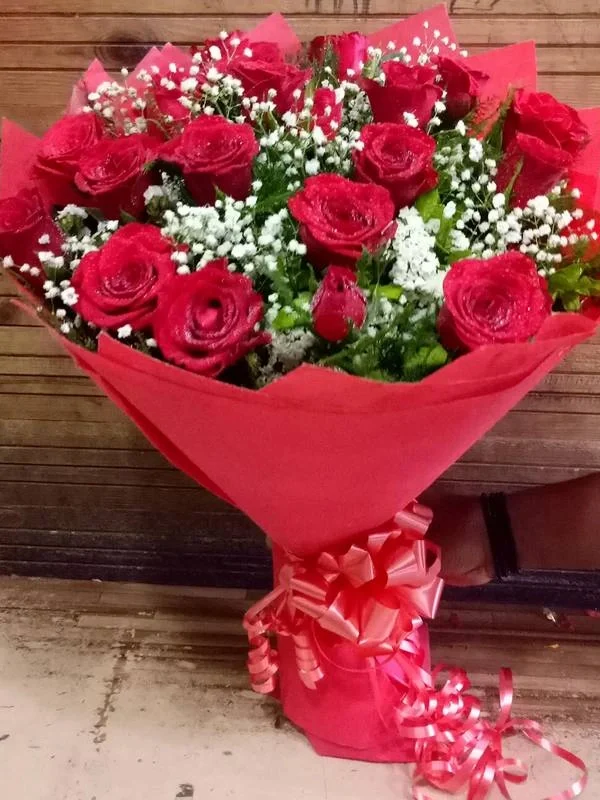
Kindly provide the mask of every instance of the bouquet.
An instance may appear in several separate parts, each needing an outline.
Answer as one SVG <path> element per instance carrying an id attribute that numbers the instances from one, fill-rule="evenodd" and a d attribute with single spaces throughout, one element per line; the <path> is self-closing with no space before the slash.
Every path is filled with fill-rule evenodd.
<path id="1" fill-rule="evenodd" d="M 67 112 L 40 140 L 11 123 L 4 124 L 0 181 L 0 255 L 36 312 L 78 364 L 135 423 L 173 464 L 258 523 L 273 542 L 275 589 L 246 614 L 251 682 L 257 692 L 277 692 L 287 713 L 321 754 L 378 761 L 416 761 L 415 797 L 423 798 L 422 781 L 481 800 L 495 781 L 506 795 L 506 781 L 523 781 L 522 764 L 502 758 L 501 735 L 518 731 L 583 770 L 582 762 L 546 740 L 536 722 L 511 718 L 510 674 L 501 673 L 501 716 L 496 724 L 483 720 L 464 673 L 454 669 L 443 683 L 430 667 L 425 621 L 435 615 L 442 588 L 439 551 L 425 536 L 432 513 L 414 500 L 574 347 L 595 332 L 600 292 L 600 250 L 595 229 L 600 165 L 600 110 L 577 111 L 536 90 L 535 48 L 531 42 L 472 57 L 458 49 L 443 6 L 367 37 L 357 33 L 319 37 L 304 48 L 281 16 L 273 15 L 251 31 L 222 33 L 187 52 L 170 45 L 152 49 L 133 72 L 116 81 L 95 61 L 75 88 Z M 572 798 L 583 790 L 585 774 L 563 795 Z"/>

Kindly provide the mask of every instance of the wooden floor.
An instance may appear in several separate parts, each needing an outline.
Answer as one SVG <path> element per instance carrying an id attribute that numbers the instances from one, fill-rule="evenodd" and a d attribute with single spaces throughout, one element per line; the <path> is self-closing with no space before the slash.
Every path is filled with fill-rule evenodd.
<path id="1" fill-rule="evenodd" d="M 0 588 L 0 796 L 9 800 L 217 800 L 361 800 L 374 795 L 380 800 L 403 800 L 409 797 L 409 768 L 322 759 L 313 754 L 302 735 L 281 718 L 276 703 L 249 692 L 244 669 L 245 643 L 239 620 L 249 601 L 245 592 L 127 584 L 2 578 Z M 516 714 L 536 717 L 559 740 L 587 760 L 592 777 L 585 798 L 600 798 L 600 619 L 583 613 L 565 616 L 540 609 L 443 607 L 432 633 L 434 660 L 467 667 L 478 692 L 494 703 L 497 668 L 511 665 L 517 684 Z M 515 739 L 506 750 L 532 761 L 532 781 L 514 791 L 515 799 L 539 800 L 567 785 L 574 778 L 571 769 Z"/>

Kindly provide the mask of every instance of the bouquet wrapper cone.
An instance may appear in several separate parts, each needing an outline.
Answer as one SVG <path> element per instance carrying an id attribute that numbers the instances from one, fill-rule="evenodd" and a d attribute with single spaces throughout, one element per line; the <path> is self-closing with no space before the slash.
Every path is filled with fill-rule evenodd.
<path id="1" fill-rule="evenodd" d="M 191 374 L 134 350 L 105 335 L 100 335 L 98 352 L 86 351 L 49 329 L 77 363 L 133 421 L 165 457 L 207 489 L 246 513 L 274 541 L 275 579 L 285 554 L 304 559 L 350 543 L 366 532 L 389 526 L 395 514 L 419 495 L 550 371 L 572 347 L 590 337 L 596 328 L 594 321 L 572 313 L 550 317 L 534 342 L 484 347 L 467 355 L 417 384 L 384 384 L 306 365 L 256 392 Z M 324 676 L 312 690 L 300 680 L 290 637 L 280 637 L 278 691 L 286 716 L 304 731 L 320 754 L 374 761 L 414 761 L 414 741 L 400 739 L 395 728 L 393 713 L 406 687 L 401 664 L 367 670 L 355 645 L 318 634 L 317 643 L 323 658 Z M 410 635 L 420 666 L 429 669 L 428 632 L 423 624 Z"/>

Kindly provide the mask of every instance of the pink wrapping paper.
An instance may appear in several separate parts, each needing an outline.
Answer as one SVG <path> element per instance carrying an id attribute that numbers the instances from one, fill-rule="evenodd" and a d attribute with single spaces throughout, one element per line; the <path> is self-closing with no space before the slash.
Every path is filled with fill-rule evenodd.
<path id="1" fill-rule="evenodd" d="M 214 494 L 242 510 L 276 543 L 276 560 L 282 551 L 305 557 L 348 542 L 364 532 L 389 523 L 396 513 L 418 496 L 532 389 L 573 347 L 593 335 L 597 323 L 583 316 L 563 314 L 549 318 L 533 343 L 481 347 L 416 384 L 383 384 L 307 364 L 257 392 L 195 375 L 137 352 L 102 333 L 97 352 L 87 351 L 53 332 L 72 358 L 128 416 L 169 461 Z M 378 761 L 405 761 L 414 759 L 414 745 L 399 738 L 391 717 L 400 689 L 388 670 L 365 670 L 359 666 L 353 644 L 340 644 L 327 652 L 326 675 L 314 691 L 306 688 L 297 674 L 291 640 L 282 639 L 280 646 L 280 696 L 287 716 L 304 730 L 319 753 Z M 535 49 L 528 43 L 472 57 L 470 63 L 492 75 L 488 90 L 492 99 L 503 96 L 509 84 L 535 88 Z M 4 125 L 0 194 L 7 195 L 20 188 L 34 158 L 38 140 L 10 123 Z M 369 37 L 372 44 L 385 46 L 389 40 L 409 42 L 417 35 L 423 37 L 423 20 L 454 41 L 445 7 L 439 6 Z M 594 206 L 598 197 L 597 177 L 600 166 L 600 137 L 596 136 L 577 166 L 577 179 L 583 183 L 586 197 Z M 290 55 L 298 49 L 298 39 L 280 15 L 272 15 L 249 34 L 253 40 L 279 41 Z M 106 74 L 100 63 L 95 61 L 74 91 L 69 110 L 76 111 Z M 428 650 L 426 629 L 414 633 L 427 667 Z M 599 110 L 589 110 L 589 119 L 600 132 Z M 184 56 L 175 48 L 149 58 Z"/>

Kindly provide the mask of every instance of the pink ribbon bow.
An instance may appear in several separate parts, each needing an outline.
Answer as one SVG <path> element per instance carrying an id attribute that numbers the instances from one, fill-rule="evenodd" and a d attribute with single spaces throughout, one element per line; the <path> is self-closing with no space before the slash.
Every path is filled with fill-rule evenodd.
<path id="1" fill-rule="evenodd" d="M 441 565 L 439 548 L 423 539 L 432 517 L 429 509 L 415 503 L 395 516 L 396 529 L 368 535 L 342 552 L 327 551 L 314 558 L 300 559 L 288 553 L 279 574 L 276 588 L 247 612 L 244 619 L 251 649 L 248 664 L 253 689 L 261 694 L 274 691 L 278 662 L 277 654 L 268 637 L 272 634 L 291 636 L 294 642 L 297 667 L 303 683 L 312 690 L 324 675 L 314 637 L 314 625 L 355 644 L 366 657 L 391 656 L 399 652 L 403 640 L 422 623 L 422 618 L 435 616 L 444 584 L 439 575 Z"/>
<path id="2" fill-rule="evenodd" d="M 504 668 L 500 674 L 500 714 L 495 723 L 481 719 L 481 703 L 474 696 L 463 694 L 470 687 L 465 671 L 452 668 L 448 681 L 440 690 L 434 688 L 433 681 L 444 668 L 440 667 L 434 671 L 430 685 L 414 685 L 406 694 L 397 712 L 400 736 L 415 739 L 416 763 L 413 790 L 413 800 L 432 800 L 419 785 L 425 782 L 451 794 L 468 789 L 467 800 L 486 800 L 495 783 L 506 800 L 511 798 L 506 783 L 520 784 L 527 780 L 528 770 L 520 759 L 505 758 L 502 749 L 503 738 L 508 735 L 521 734 L 538 746 L 564 760 L 581 771 L 580 777 L 566 790 L 550 796 L 545 800 L 571 800 L 582 793 L 587 783 L 587 769 L 585 763 L 572 753 L 558 746 L 545 737 L 539 724 L 532 720 L 511 717 L 513 698 L 512 672 Z"/>

